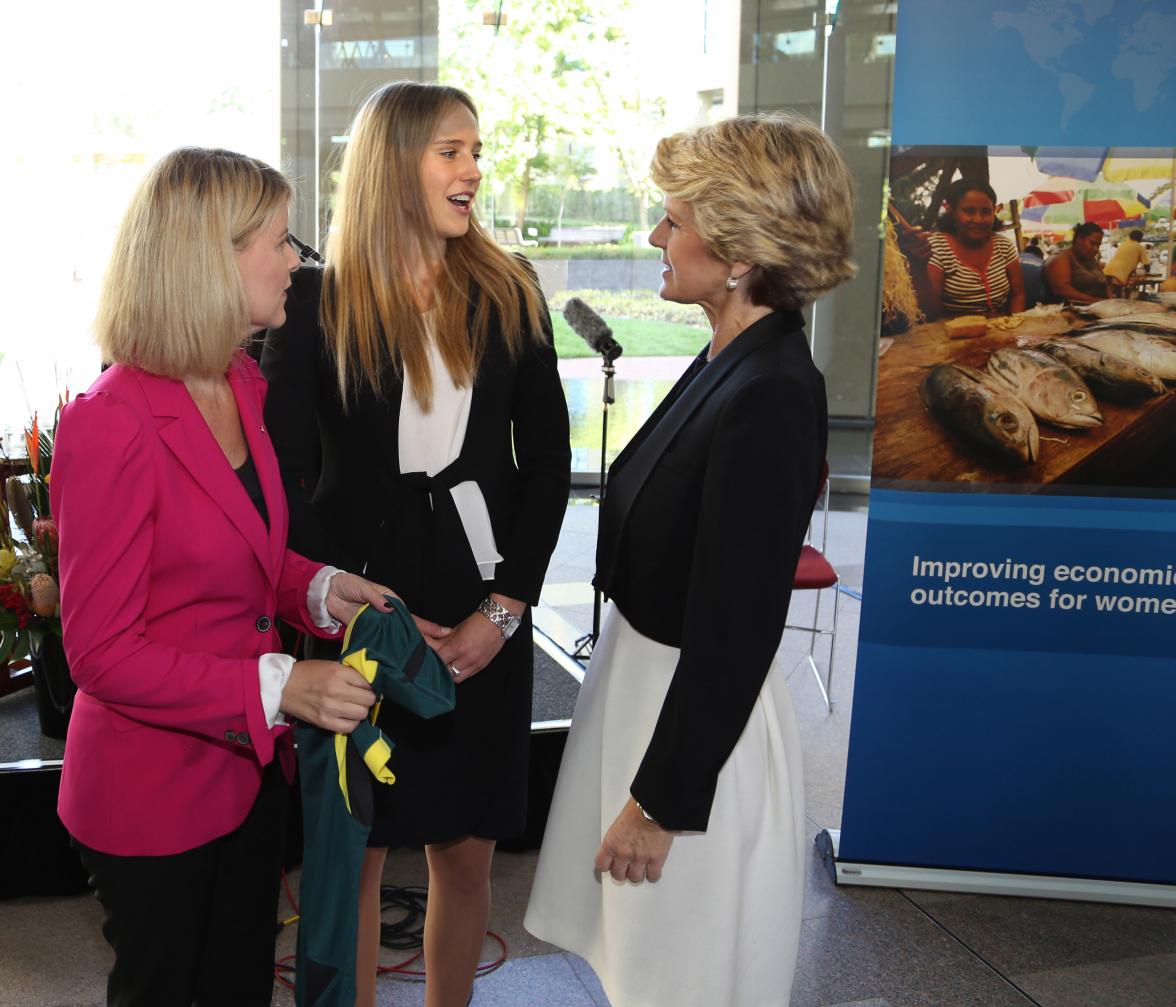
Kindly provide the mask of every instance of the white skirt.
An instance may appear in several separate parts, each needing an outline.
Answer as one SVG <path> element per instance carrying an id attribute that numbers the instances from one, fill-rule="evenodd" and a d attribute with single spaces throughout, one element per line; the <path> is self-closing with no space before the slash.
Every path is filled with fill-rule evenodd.
<path id="1" fill-rule="evenodd" d="M 781 669 L 774 662 L 744 732 L 721 772 L 707 832 L 676 835 L 660 881 L 634 884 L 599 875 L 592 866 L 600 841 L 629 797 L 629 788 L 651 737 L 680 653 L 637 632 L 614 606 L 610 606 L 578 699 L 541 850 L 524 926 L 534 935 L 581 955 L 592 965 L 614 1007 L 787 1007 L 797 954 L 804 890 L 804 802 L 800 743 L 791 701 Z"/>

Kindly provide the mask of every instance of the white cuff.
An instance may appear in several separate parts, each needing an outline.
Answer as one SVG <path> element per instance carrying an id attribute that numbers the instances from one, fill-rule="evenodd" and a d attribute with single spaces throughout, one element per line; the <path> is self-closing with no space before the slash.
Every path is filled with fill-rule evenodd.
<path id="1" fill-rule="evenodd" d="M 477 482 L 471 480 L 463 482 L 451 488 L 450 492 L 482 579 L 486 581 L 494 580 L 496 564 L 503 561 L 503 557 L 498 553 L 487 505 Z"/>
<path id="2" fill-rule="evenodd" d="M 291 655 L 268 653 L 259 657 L 259 679 L 261 700 L 267 724 L 270 728 L 287 722 L 279 709 L 282 692 L 289 679 L 295 660 Z"/>
<path id="3" fill-rule="evenodd" d="M 330 615 L 326 607 L 326 599 L 329 592 L 331 579 L 342 570 L 331 566 L 323 566 L 314 576 L 309 585 L 307 593 L 307 608 L 316 627 L 337 633 L 342 625 Z"/>

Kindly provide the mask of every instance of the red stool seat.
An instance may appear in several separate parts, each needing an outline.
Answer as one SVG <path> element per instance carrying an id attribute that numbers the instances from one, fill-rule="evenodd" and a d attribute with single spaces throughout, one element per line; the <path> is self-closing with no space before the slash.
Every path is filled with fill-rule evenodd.
<path id="1" fill-rule="evenodd" d="M 794 590 L 819 590 L 833 587 L 839 580 L 839 576 L 823 554 L 814 547 L 806 544 L 802 549 L 794 579 Z"/>

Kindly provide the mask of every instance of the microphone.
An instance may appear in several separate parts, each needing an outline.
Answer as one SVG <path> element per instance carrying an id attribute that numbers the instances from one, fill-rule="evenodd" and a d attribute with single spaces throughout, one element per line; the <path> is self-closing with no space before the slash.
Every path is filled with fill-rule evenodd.
<path id="1" fill-rule="evenodd" d="M 325 263 L 323 256 L 318 251 L 308 244 L 301 241 L 294 235 L 288 232 L 287 236 L 290 243 L 294 248 L 303 262 L 309 259 L 319 263 Z"/>
<path id="2" fill-rule="evenodd" d="M 611 363 L 623 353 L 623 349 L 614 339 L 611 329 L 603 319 L 581 299 L 573 297 L 568 300 L 563 311 L 564 317 L 569 326 L 582 338 L 593 351 L 602 355 L 607 363 Z"/>

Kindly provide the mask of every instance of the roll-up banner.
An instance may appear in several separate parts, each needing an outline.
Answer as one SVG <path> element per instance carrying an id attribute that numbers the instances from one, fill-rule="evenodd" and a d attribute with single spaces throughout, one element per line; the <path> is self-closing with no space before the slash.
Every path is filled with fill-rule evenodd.
<path id="1" fill-rule="evenodd" d="M 1169 293 L 1176 166 L 1176 7 L 1146 0 L 976 0 L 900 0 L 876 425 L 860 636 L 842 828 L 819 839 L 840 882 L 1176 906 L 1176 295 Z M 952 207 L 945 202 L 961 177 L 977 183 Z"/>

